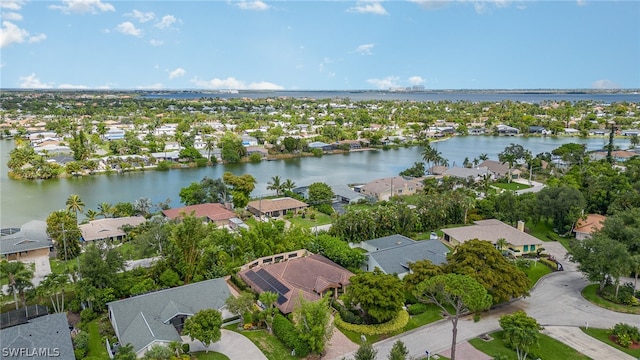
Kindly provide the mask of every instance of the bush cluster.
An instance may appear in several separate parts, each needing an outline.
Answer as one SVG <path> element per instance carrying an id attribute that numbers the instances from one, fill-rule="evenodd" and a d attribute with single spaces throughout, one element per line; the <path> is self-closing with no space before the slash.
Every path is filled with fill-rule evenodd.
<path id="1" fill-rule="evenodd" d="M 421 303 L 415 303 L 417 304 L 412 304 L 407 307 L 407 310 L 410 315 L 418 315 L 423 313 L 427 311 L 428 307 L 427 304 Z"/>
<path id="2" fill-rule="evenodd" d="M 337 310 L 339 314 L 341 319 L 346 322 L 352 324 L 363 324 L 363 318 L 354 313 L 346 307 L 337 301 L 332 301 L 332 307 Z"/>
<path id="3" fill-rule="evenodd" d="M 241 291 L 252 291 L 245 282 L 241 279 L 235 274 L 232 274 L 230 277 L 231 282 Z"/>
<path id="4" fill-rule="evenodd" d="M 616 289 L 615 285 L 609 285 L 604 288 L 600 295 L 603 298 L 614 303 L 632 306 L 636 306 L 640 305 L 640 301 L 635 296 L 635 291 L 634 287 L 632 283 L 626 283 L 618 288 L 618 295 L 616 298 Z"/>
<path id="5" fill-rule="evenodd" d="M 272 326 L 274 335 L 284 342 L 286 346 L 294 350 L 297 357 L 305 357 L 310 353 L 310 349 L 307 343 L 301 340 L 298 332 L 293 323 L 281 314 L 276 314 L 273 319 L 273 324 Z"/>
<path id="6" fill-rule="evenodd" d="M 616 336 L 616 342 L 621 346 L 629 348 L 635 342 L 640 342 L 640 333 L 639 328 L 625 323 L 617 323 L 611 330 L 611 335 Z"/>
<path id="7" fill-rule="evenodd" d="M 558 271 L 558 267 L 557 262 L 554 261 L 547 258 L 541 257 L 539 260 L 539 262 L 549 267 L 554 271 Z"/>
<path id="8" fill-rule="evenodd" d="M 405 327 L 409 321 L 409 314 L 406 310 L 401 310 L 396 317 L 385 323 L 373 325 L 360 325 L 347 323 L 340 317 L 340 313 L 335 315 L 335 324 L 342 329 L 369 336 L 393 333 Z"/>

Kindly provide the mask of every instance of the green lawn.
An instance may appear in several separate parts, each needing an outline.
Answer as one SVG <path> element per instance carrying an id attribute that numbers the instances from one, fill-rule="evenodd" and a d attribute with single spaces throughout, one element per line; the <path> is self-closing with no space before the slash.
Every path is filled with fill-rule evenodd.
<path id="1" fill-rule="evenodd" d="M 312 220 L 308 214 L 303 219 L 301 215 L 296 215 L 288 220 L 292 224 L 304 228 L 309 228 L 317 226 L 324 225 L 332 223 L 332 219 L 329 215 L 322 213 L 318 211 L 314 211 L 315 219 Z"/>
<path id="2" fill-rule="evenodd" d="M 591 328 L 587 329 L 582 327 L 581 330 L 590 336 L 595 338 L 603 342 L 636 358 L 640 358 L 640 349 L 635 349 L 625 348 L 619 345 L 613 341 L 609 338 L 609 329 L 605 329 Z"/>
<path id="3" fill-rule="evenodd" d="M 540 334 L 539 343 L 539 347 L 533 349 L 531 354 L 527 357 L 529 359 L 560 360 L 573 359 L 571 360 L 588 359 L 588 357 L 578 352 L 574 349 L 544 334 Z M 517 358 L 516 352 L 506 346 L 503 340 L 503 332 L 500 331 L 489 334 L 494 339 L 490 341 L 485 341 L 479 338 L 470 339 L 469 342 L 472 346 L 490 356 L 506 356 L 509 360 Z"/>
<path id="4" fill-rule="evenodd" d="M 102 341 L 102 337 L 99 332 L 99 326 L 98 324 L 99 318 L 88 323 L 89 339 L 89 346 L 87 354 L 87 357 L 94 357 L 102 359 L 109 359 L 107 352 L 105 343 Z"/>
<path id="5" fill-rule="evenodd" d="M 239 331 L 236 324 L 232 324 L 224 327 L 225 329 L 237 332 L 243 335 L 252 341 L 265 355 L 270 360 L 294 360 L 300 358 L 291 355 L 291 350 L 286 347 L 278 338 L 273 335 L 271 335 L 265 330 L 255 330 L 247 331 L 243 330 Z"/>
<path id="6" fill-rule="evenodd" d="M 640 314 L 640 307 L 636 307 L 619 304 L 617 304 L 602 298 L 597 293 L 598 288 L 598 284 L 592 284 L 585 287 L 582 291 L 582 296 L 589 301 L 594 304 L 603 308 L 614 311 L 622 313 L 636 314 Z"/>
<path id="7" fill-rule="evenodd" d="M 207 352 L 197 352 L 191 354 L 196 357 L 199 360 L 230 360 L 228 359 L 230 358 L 223 354 L 211 351 L 212 352 L 205 353 Z"/>
<path id="8" fill-rule="evenodd" d="M 569 251 L 569 240 L 553 231 L 552 224 L 546 221 L 542 221 L 536 224 L 532 222 L 528 222 L 524 225 L 529 229 L 531 235 L 545 242 L 552 241 L 557 241 L 561 243 Z"/>
<path id="9" fill-rule="evenodd" d="M 530 265 L 529 268 L 522 269 L 530 280 L 530 286 L 533 287 L 541 277 L 552 272 L 552 270 L 547 266 L 545 264 L 533 261 L 530 261 Z"/>
<path id="10" fill-rule="evenodd" d="M 528 185 L 515 182 L 507 183 L 501 183 L 497 182 L 490 185 L 503 189 L 513 191 L 527 189 L 533 187 L 530 185 Z"/>

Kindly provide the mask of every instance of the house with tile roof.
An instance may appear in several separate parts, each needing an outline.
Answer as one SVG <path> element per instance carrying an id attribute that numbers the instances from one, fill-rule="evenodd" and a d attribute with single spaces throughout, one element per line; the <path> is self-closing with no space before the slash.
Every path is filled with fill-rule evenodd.
<path id="1" fill-rule="evenodd" d="M 2 350 L 0 358 L 26 358 L 36 360 L 42 360 L 55 358 L 72 360 L 76 359 L 73 346 L 67 317 L 65 313 L 58 313 L 30 319 L 25 323 L 0 330 L 0 337 L 2 345 Z"/>
<path id="2" fill-rule="evenodd" d="M 497 244 L 498 240 L 502 238 L 506 240 L 508 249 L 514 256 L 518 256 L 528 253 L 535 253 L 542 246 L 543 242 L 535 237 L 524 232 L 524 222 L 518 222 L 518 228 L 506 224 L 496 219 L 474 221 L 475 225 L 441 229 L 444 234 L 444 239 L 454 247 L 467 241 L 475 239 L 488 241 L 495 245 Z"/>
<path id="3" fill-rule="evenodd" d="M 289 197 L 280 197 L 282 198 L 268 199 L 260 199 L 249 202 L 247 206 L 247 210 L 256 216 L 261 217 L 261 216 L 276 217 L 283 216 L 289 213 L 297 213 L 308 207 L 309 205 L 296 199 Z"/>
<path id="4" fill-rule="evenodd" d="M 30 260 L 44 256 L 49 256 L 50 250 L 53 244 L 46 231 L 47 226 L 45 221 L 33 220 L 24 224 L 19 228 L 8 228 L 0 230 L 0 255 L 8 260 Z"/>
<path id="5" fill-rule="evenodd" d="M 309 301 L 316 301 L 322 298 L 326 293 L 330 293 L 336 298 L 349 283 L 349 278 L 355 274 L 319 254 L 312 254 L 304 250 L 294 252 L 284 253 L 262 258 L 245 265 L 237 275 L 255 291 L 259 293 L 270 291 L 278 294 L 276 305 L 282 313 L 287 314 L 292 312 L 300 296 Z"/>
<path id="6" fill-rule="evenodd" d="M 360 192 L 366 196 L 373 197 L 380 201 L 387 201 L 393 196 L 413 195 L 424 188 L 423 182 L 424 178 L 417 178 L 398 176 L 393 177 L 383 178 L 374 180 L 360 187 Z"/>
<path id="7" fill-rule="evenodd" d="M 604 222 L 607 217 L 599 214 L 588 214 L 585 218 L 581 218 L 578 220 L 574 229 L 575 236 L 577 240 L 585 240 L 591 238 L 592 234 L 600 229 L 604 226 Z"/>
<path id="8" fill-rule="evenodd" d="M 112 241 L 121 241 L 126 237 L 126 233 L 123 229 L 127 227 L 136 227 L 146 222 L 145 218 L 141 216 L 129 216 L 131 217 L 110 218 L 98 219 L 90 221 L 85 224 L 78 225 L 82 235 L 82 240 L 86 242 L 93 241 L 107 240 Z"/>
<path id="9" fill-rule="evenodd" d="M 387 274 L 395 274 L 401 279 L 410 272 L 409 264 L 423 260 L 428 260 L 437 265 L 445 263 L 449 249 L 437 239 L 418 241 L 409 238 L 402 235 L 397 234 L 363 242 L 358 246 L 368 251 L 366 255 L 367 259 L 366 271 L 372 271 L 376 268 Z"/>
<path id="10" fill-rule="evenodd" d="M 234 316 L 225 309 L 225 301 L 232 294 L 224 278 L 217 278 L 173 288 L 162 290 L 107 303 L 109 318 L 119 341 L 122 345 L 131 344 L 138 357 L 142 357 L 148 349 L 156 344 L 167 345 L 174 341 L 182 342 L 181 331 L 187 318 L 202 310 L 209 309 L 221 310 L 223 321 Z"/>
<path id="11" fill-rule="evenodd" d="M 195 217 L 204 219 L 205 221 L 214 223 L 218 226 L 226 226 L 230 225 L 230 219 L 238 217 L 233 211 L 227 209 L 223 204 L 217 203 L 206 203 L 204 204 L 200 204 L 164 210 L 162 212 L 164 216 L 172 220 L 176 219 L 180 219 L 186 215 L 193 214 Z"/>

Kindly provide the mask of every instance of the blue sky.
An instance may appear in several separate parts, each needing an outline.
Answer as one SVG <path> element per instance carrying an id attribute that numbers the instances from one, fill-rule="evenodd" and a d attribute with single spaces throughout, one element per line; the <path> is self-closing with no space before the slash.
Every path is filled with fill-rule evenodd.
<path id="1" fill-rule="evenodd" d="M 640 88 L 640 1 L 476 1 L 472 0 L 408 1 L 253 1 L 150 1 L 68 0 L 56 1 L 0 0 L 2 23 L 0 37 L 0 88 L 103 89 L 263 89 L 301 90 L 368 90 L 421 85 L 428 89 L 583 89 Z"/>

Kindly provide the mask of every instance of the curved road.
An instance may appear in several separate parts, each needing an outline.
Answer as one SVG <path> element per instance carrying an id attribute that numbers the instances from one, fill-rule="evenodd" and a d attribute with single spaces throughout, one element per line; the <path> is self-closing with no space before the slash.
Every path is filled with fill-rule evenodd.
<path id="1" fill-rule="evenodd" d="M 498 322 L 500 315 L 509 314 L 522 309 L 530 316 L 535 317 L 542 326 L 575 327 L 587 326 L 601 328 L 609 328 L 620 322 L 628 323 L 636 326 L 640 325 L 640 315 L 635 315 L 618 313 L 601 308 L 590 303 L 582 297 L 581 290 L 589 284 L 577 270 L 575 264 L 565 259 L 566 251 L 560 243 L 548 242 L 544 244 L 546 250 L 562 263 L 565 271 L 552 273 L 541 279 L 531 291 L 530 296 L 500 306 L 482 314 L 482 319 L 478 322 L 474 322 L 472 316 L 461 318 L 458 328 L 458 335 L 457 342 L 461 343 L 485 333 L 489 333 L 500 329 Z M 378 351 L 377 357 L 383 359 L 387 357 L 394 342 L 398 340 L 403 340 L 412 357 L 425 357 L 425 350 L 429 350 L 433 354 L 441 352 L 451 347 L 451 323 L 448 319 L 436 322 L 397 336 L 379 342 L 373 345 Z M 349 358 L 352 353 L 345 355 Z"/>

